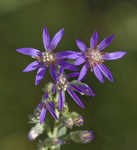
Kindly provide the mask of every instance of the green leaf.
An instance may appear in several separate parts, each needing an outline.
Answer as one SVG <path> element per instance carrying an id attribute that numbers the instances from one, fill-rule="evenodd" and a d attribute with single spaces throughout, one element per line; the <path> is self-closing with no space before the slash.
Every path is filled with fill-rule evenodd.
<path id="1" fill-rule="evenodd" d="M 65 135 L 67 131 L 67 128 L 66 127 L 63 127 L 58 131 L 57 136 L 58 137 L 60 137 Z"/>

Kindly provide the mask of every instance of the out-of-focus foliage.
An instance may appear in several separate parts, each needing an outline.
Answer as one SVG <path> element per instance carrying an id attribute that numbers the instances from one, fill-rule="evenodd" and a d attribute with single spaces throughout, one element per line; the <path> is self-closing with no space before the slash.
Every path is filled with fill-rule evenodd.
<path id="1" fill-rule="evenodd" d="M 20 8 L 29 4 L 30 5 L 36 2 L 39 2 L 41 0 L 0 0 L 0 13 L 1 15 L 6 13 L 11 12 L 15 10 L 15 11 L 20 9 Z"/>
<path id="2" fill-rule="evenodd" d="M 22 47 L 32 47 L 43 50 L 41 35 L 42 30 L 44 25 L 46 25 L 50 34 L 52 35 L 59 29 L 65 27 L 64 36 L 56 50 L 77 50 L 74 39 L 78 39 L 84 41 L 88 46 L 90 37 L 95 28 L 99 33 L 99 40 L 114 33 L 115 37 L 110 46 L 105 51 L 117 51 L 121 50 L 129 52 L 124 58 L 118 61 L 113 61 L 106 64 L 111 71 L 115 81 L 114 83 L 109 83 L 106 79 L 104 85 L 100 84 L 93 75 L 89 73 L 87 77 L 84 79 L 91 87 L 95 91 L 96 95 L 94 98 L 83 98 L 86 109 L 82 110 L 73 103 L 69 103 L 72 110 L 76 110 L 85 117 L 85 127 L 94 131 L 95 139 L 90 144 L 84 145 L 75 144 L 68 145 L 63 148 L 64 150 L 75 149 L 84 149 L 88 150 L 92 149 L 97 150 L 122 150 L 137 149 L 137 107 L 137 98 L 136 94 L 137 86 L 137 50 L 136 46 L 137 32 L 137 4 L 136 0 L 129 1 L 125 0 L 60 0 L 0 0 L 0 49 L 1 53 L 0 62 L 1 67 L 0 76 L 0 141 L 0 149 L 3 150 L 33 150 L 36 146 L 27 140 L 27 133 L 30 127 L 28 123 L 28 115 L 32 113 L 41 98 L 42 93 L 41 89 L 49 79 L 48 72 L 45 76 L 45 79 L 40 83 L 39 87 L 34 87 L 34 82 L 35 72 L 29 73 L 22 73 L 23 68 L 32 60 L 29 57 L 18 54 L 15 50 Z"/>

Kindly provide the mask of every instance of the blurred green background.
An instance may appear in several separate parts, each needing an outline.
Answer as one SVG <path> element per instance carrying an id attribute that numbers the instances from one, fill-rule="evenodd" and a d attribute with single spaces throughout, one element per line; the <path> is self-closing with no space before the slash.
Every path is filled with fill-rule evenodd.
<path id="1" fill-rule="evenodd" d="M 26 47 L 31 47 L 43 50 L 41 34 L 44 25 L 46 25 L 51 36 L 58 30 L 63 27 L 65 28 L 64 36 L 57 48 L 57 50 L 77 50 L 74 40 L 78 39 L 83 41 L 89 45 L 89 39 L 95 28 L 99 33 L 99 40 L 101 40 L 105 37 L 114 33 L 115 37 L 112 43 L 106 50 L 110 52 L 120 50 L 127 51 L 128 53 L 123 59 L 106 63 L 108 67 L 112 72 L 115 82 L 111 83 L 106 80 L 104 85 L 100 84 L 94 76 L 93 74 L 88 74 L 84 80 L 92 87 L 96 94 L 95 98 L 82 97 L 83 101 L 86 106 L 86 110 L 81 110 L 74 102 L 70 103 L 71 111 L 76 110 L 83 115 L 85 119 L 84 129 L 92 129 L 95 135 L 94 141 L 89 144 L 72 144 L 63 146 L 62 150 L 68 150 L 72 149 L 87 150 L 122 150 L 137 149 L 137 98 L 136 94 L 137 86 L 137 23 L 137 0 L 54 0 L 0 0 L 0 47 L 1 54 L 0 63 L 1 67 L 0 82 L 0 150 L 32 150 L 36 149 L 36 145 L 27 139 L 27 133 L 31 127 L 28 123 L 28 115 L 31 114 L 34 109 L 39 102 L 42 94 L 41 88 L 44 86 L 44 81 L 49 80 L 49 75 L 44 76 L 46 79 L 37 87 L 34 86 L 35 72 L 25 73 L 20 72 L 31 60 L 31 58 L 26 56 L 21 55 L 15 51 L 17 48 Z"/>

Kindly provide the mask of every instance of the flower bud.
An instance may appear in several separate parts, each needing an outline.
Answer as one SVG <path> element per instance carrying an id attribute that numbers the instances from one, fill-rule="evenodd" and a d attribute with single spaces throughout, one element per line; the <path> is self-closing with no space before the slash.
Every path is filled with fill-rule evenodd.
<path id="1" fill-rule="evenodd" d="M 80 133 L 80 139 L 82 143 L 88 143 L 92 141 L 94 137 L 92 131 L 84 131 Z"/>
<path id="2" fill-rule="evenodd" d="M 74 124 L 74 125 L 79 127 L 79 126 L 83 125 L 83 123 L 84 121 L 82 116 L 80 115 L 76 115 L 78 116 L 75 116 L 73 120 Z"/>
<path id="3" fill-rule="evenodd" d="M 38 124 L 40 123 L 37 124 L 33 127 L 31 129 L 28 134 L 28 137 L 30 141 L 35 140 L 39 135 L 43 133 L 44 129 L 44 125 L 42 124 Z"/>
<path id="4" fill-rule="evenodd" d="M 65 121 L 65 125 L 64 123 L 65 127 L 69 128 L 72 128 L 74 124 L 72 119 L 71 118 L 67 118 Z"/>
<path id="5" fill-rule="evenodd" d="M 63 144 L 62 140 L 58 138 L 53 138 L 52 140 L 52 144 L 55 145 L 59 144 Z"/>
<path id="6" fill-rule="evenodd" d="M 86 131 L 79 131 L 71 132 L 70 137 L 72 140 L 73 141 L 77 143 L 88 143 L 92 141 L 94 137 L 92 131 L 88 131 L 84 130 Z"/>

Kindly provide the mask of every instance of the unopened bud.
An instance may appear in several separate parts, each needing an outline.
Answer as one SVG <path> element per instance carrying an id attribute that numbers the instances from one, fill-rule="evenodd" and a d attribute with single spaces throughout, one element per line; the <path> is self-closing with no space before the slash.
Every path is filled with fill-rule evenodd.
<path id="1" fill-rule="evenodd" d="M 70 135 L 70 137 L 74 142 L 79 143 L 88 143 L 92 141 L 94 137 L 92 131 L 74 131 L 76 132 L 72 132 Z"/>
<path id="2" fill-rule="evenodd" d="M 70 118 L 69 118 L 65 120 L 65 127 L 70 128 L 72 128 L 74 123 L 73 124 L 73 120 Z"/>
<path id="3" fill-rule="evenodd" d="M 36 124 L 36 126 L 32 127 L 28 134 L 28 137 L 30 141 L 35 140 L 39 135 L 43 133 L 44 129 L 44 125 L 42 124 L 38 124 L 40 123 Z"/>
<path id="4" fill-rule="evenodd" d="M 80 139 L 82 143 L 88 143 L 92 141 L 94 137 L 92 131 L 82 131 L 80 134 Z"/>
<path id="5" fill-rule="evenodd" d="M 53 140 L 52 138 L 52 144 L 55 145 L 59 144 L 63 144 L 62 140 L 58 138 L 54 138 Z"/>
<path id="6" fill-rule="evenodd" d="M 73 120 L 74 124 L 74 125 L 79 126 L 83 125 L 83 123 L 84 121 L 82 116 L 80 115 L 76 115 L 78 116 L 75 116 Z"/>

